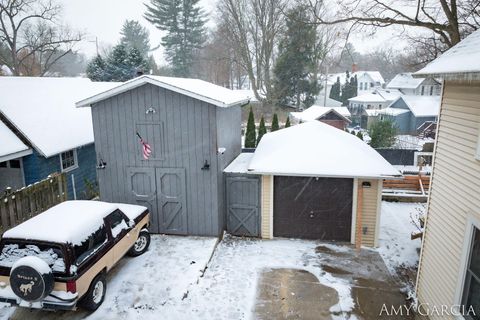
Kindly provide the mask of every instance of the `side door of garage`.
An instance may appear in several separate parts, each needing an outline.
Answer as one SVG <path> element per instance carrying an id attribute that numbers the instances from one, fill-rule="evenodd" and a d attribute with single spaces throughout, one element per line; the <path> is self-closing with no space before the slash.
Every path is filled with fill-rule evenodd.
<path id="1" fill-rule="evenodd" d="M 239 236 L 245 236 L 256 237 L 260 236 L 260 181 L 258 177 L 246 177 L 240 176 L 232 177 L 228 176 L 226 180 L 227 220 L 227 231 L 231 234 Z"/>

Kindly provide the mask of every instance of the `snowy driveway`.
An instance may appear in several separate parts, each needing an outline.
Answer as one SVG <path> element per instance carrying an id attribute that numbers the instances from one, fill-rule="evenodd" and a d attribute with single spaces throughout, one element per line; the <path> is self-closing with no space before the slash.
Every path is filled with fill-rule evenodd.
<path id="1" fill-rule="evenodd" d="M 262 291 L 265 295 L 262 279 L 279 279 L 279 287 L 289 295 L 302 296 L 284 285 L 284 280 L 297 270 L 310 272 L 318 286 L 313 284 L 312 290 L 329 287 L 314 295 L 303 295 L 315 303 L 328 293 L 332 294 L 326 309 L 330 314 L 326 319 L 358 319 L 365 318 L 369 311 L 374 313 L 378 311 L 378 304 L 390 297 L 392 303 L 404 299 L 399 293 L 402 286 L 391 277 L 388 270 L 394 273 L 400 265 L 414 267 L 417 261 L 419 241 L 409 241 L 410 232 L 415 229 L 410 222 L 410 215 L 423 205 L 384 203 L 382 205 L 382 230 L 380 236 L 380 248 L 376 250 L 365 249 L 359 254 L 351 246 L 329 244 L 316 241 L 281 239 L 264 241 L 257 239 L 245 239 L 226 236 L 215 249 L 216 239 L 206 238 L 163 236 L 153 236 L 151 247 L 147 253 L 137 258 L 125 258 L 108 276 L 108 290 L 105 302 L 96 312 L 90 315 L 83 311 L 54 313 L 11 308 L 0 309 L 0 319 L 139 319 L 143 320 L 158 319 L 269 319 L 259 314 Z M 381 298 L 369 302 L 376 292 Z M 274 287 L 266 296 L 276 296 Z M 279 277 L 274 276 L 277 269 L 280 273 Z"/>

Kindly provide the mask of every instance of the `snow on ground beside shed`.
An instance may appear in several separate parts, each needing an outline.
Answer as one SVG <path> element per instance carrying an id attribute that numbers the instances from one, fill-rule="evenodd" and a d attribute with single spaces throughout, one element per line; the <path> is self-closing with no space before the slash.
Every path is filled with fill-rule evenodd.
<path id="1" fill-rule="evenodd" d="M 412 218 L 418 217 L 419 213 L 424 214 L 426 209 L 426 205 L 422 203 L 399 203 L 382 201 L 380 226 L 379 243 L 378 253 L 380 253 L 391 273 L 396 274 L 398 268 L 403 267 L 411 268 L 417 265 L 419 257 L 419 250 L 421 246 L 421 239 L 411 240 L 411 233 L 419 231 L 413 223 Z"/>

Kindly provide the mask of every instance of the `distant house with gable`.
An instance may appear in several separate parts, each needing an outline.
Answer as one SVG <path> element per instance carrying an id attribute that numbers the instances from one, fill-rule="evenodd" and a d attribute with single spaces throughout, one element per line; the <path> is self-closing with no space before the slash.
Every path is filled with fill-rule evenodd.
<path id="1" fill-rule="evenodd" d="M 56 172 L 63 172 L 67 174 L 68 199 L 85 198 L 87 190 L 86 181 L 95 184 L 96 178 L 96 161 L 91 113 L 89 109 L 77 109 L 74 104 L 79 99 L 112 87 L 116 83 L 96 83 L 84 78 L 6 77 L 0 77 L 0 194 L 9 186 L 13 190 L 32 184 Z"/>
<path id="2" fill-rule="evenodd" d="M 436 96 L 440 95 L 441 91 L 441 83 L 435 79 L 431 77 L 425 78 L 414 78 L 411 73 L 401 73 L 397 75 L 388 83 L 387 88 L 399 90 L 403 94 L 407 95 L 428 96 Z"/>
<path id="3" fill-rule="evenodd" d="M 343 130 L 351 123 L 349 110 L 345 107 L 335 107 L 333 108 L 314 105 L 302 112 L 291 112 L 290 115 L 292 119 L 293 123 L 299 123 L 311 121 L 319 121 L 330 125 L 339 129 Z"/>

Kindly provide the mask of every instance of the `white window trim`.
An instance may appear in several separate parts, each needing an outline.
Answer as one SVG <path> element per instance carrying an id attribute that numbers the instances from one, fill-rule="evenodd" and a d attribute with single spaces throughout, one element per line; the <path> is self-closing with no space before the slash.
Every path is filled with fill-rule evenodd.
<path id="1" fill-rule="evenodd" d="M 461 305 L 462 301 L 466 275 L 467 271 L 467 266 L 470 260 L 471 249 L 473 241 L 473 233 L 476 227 L 476 229 L 480 230 L 480 220 L 470 214 L 467 218 L 466 230 L 462 250 L 460 261 L 460 266 L 459 273 L 457 281 L 457 285 L 455 293 L 455 300 L 456 304 Z M 466 319 L 462 316 L 457 316 L 456 319 L 459 320 L 463 320 Z"/>
<path id="2" fill-rule="evenodd" d="M 414 152 L 414 166 L 418 166 L 418 157 L 421 156 L 432 156 L 433 159 L 433 152 Z"/>
<path id="3" fill-rule="evenodd" d="M 64 173 L 69 172 L 78 168 L 79 167 L 78 162 L 77 149 L 71 149 L 73 150 L 68 150 L 59 154 L 60 166 L 61 172 Z M 69 151 L 73 151 L 74 161 L 74 165 L 65 169 L 63 169 L 62 160 L 62 154 Z"/>

